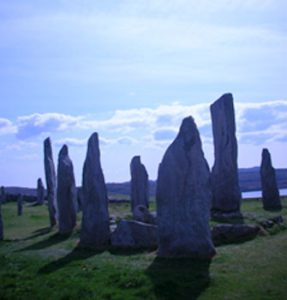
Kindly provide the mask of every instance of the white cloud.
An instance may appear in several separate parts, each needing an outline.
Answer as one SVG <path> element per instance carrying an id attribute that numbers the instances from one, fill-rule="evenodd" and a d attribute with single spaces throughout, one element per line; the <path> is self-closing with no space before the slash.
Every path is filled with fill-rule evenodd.
<path id="1" fill-rule="evenodd" d="M 70 138 L 63 138 L 65 139 L 60 139 L 55 142 L 55 143 L 57 146 L 61 146 L 65 144 L 69 146 L 80 147 L 86 146 L 87 144 L 87 139 Z"/>
<path id="2" fill-rule="evenodd" d="M 56 113 L 46 113 L 42 114 L 36 113 L 31 115 L 19 117 L 17 120 L 17 124 L 18 128 L 17 135 L 19 139 L 25 139 L 31 137 L 37 136 L 43 133 L 47 134 L 47 133 L 66 130 L 68 128 L 72 127 L 76 127 L 79 122 L 81 118 L 79 117 L 75 117 L 68 115 Z"/>
<path id="3" fill-rule="evenodd" d="M 153 135 L 155 140 L 160 141 L 164 141 L 169 140 L 167 141 L 174 139 L 177 133 L 175 130 L 167 128 L 164 128 L 154 131 Z"/>
<path id="4" fill-rule="evenodd" d="M 17 137 L 21 140 L 31 137 L 43 136 L 43 134 L 52 133 L 56 133 L 67 137 L 63 138 L 58 138 L 57 143 L 66 143 L 72 146 L 86 146 L 87 139 L 81 138 L 71 135 L 75 130 L 83 136 L 88 136 L 93 130 L 99 133 L 102 146 L 119 144 L 123 145 L 140 144 L 146 143 L 152 147 L 161 145 L 165 147 L 166 142 L 170 141 L 175 137 L 183 118 L 190 115 L 194 117 L 204 143 L 212 143 L 212 136 L 211 121 L 209 109 L 210 103 L 206 103 L 191 105 L 183 105 L 179 103 L 172 103 L 169 105 L 160 105 L 154 108 L 144 108 L 121 110 L 117 110 L 109 118 L 103 119 L 92 118 L 86 115 L 76 116 L 55 113 L 35 114 L 19 117 L 16 123 L 17 130 L 10 120 L 4 119 L 0 119 L 0 133 L 13 133 L 17 132 Z M 235 102 L 235 108 L 237 132 L 239 143 L 260 145 L 265 143 L 279 141 L 283 142 L 287 140 L 287 100 L 256 103 L 249 103 Z"/>
<path id="5" fill-rule="evenodd" d="M 16 128 L 10 120 L 4 118 L 0 118 L 0 135 L 3 135 L 15 133 L 17 129 Z"/>
<path id="6" fill-rule="evenodd" d="M 287 100 L 279 100 L 277 101 L 273 101 L 258 103 L 235 103 L 235 109 L 237 117 L 237 124 L 239 140 L 241 143 L 250 144 L 261 144 L 273 142 L 278 141 L 287 141 Z"/>

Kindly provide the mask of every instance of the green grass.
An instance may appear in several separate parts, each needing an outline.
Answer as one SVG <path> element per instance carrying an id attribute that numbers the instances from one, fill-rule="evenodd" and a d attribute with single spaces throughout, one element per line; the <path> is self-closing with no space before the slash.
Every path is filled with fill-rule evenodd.
<path id="1" fill-rule="evenodd" d="M 256 299 L 286 299 L 287 273 L 287 231 L 284 226 L 258 237 L 254 240 L 245 243 L 218 247 L 216 255 L 209 266 L 209 262 L 203 262 L 186 259 L 170 260 L 156 259 L 156 252 L 126 253 L 113 253 L 106 251 L 101 253 L 85 250 L 80 250 L 76 247 L 79 239 L 80 223 L 81 216 L 79 214 L 77 227 L 70 237 L 60 237 L 57 233 L 57 229 L 50 230 L 48 226 L 48 215 L 46 206 L 33 206 L 25 205 L 23 216 L 17 217 L 16 203 L 7 203 L 2 206 L 2 212 L 4 227 L 4 241 L 0 243 L 0 299 L 81 299 L 143 299 L 147 300 L 160 299 Z M 287 198 L 283 199 L 284 209 L 280 212 L 264 212 L 260 201 L 245 201 L 241 207 L 247 223 L 258 223 L 263 220 L 281 214 L 287 219 Z M 128 203 L 110 205 L 110 213 L 119 218 L 131 215 Z M 208 269 L 210 274 L 209 286 L 207 279 Z M 152 209 L 156 209 L 153 202 Z"/>

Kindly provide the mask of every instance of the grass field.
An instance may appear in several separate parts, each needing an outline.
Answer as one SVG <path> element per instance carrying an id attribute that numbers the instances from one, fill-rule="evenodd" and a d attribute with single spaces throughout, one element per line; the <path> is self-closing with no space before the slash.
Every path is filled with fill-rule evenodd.
<path id="1" fill-rule="evenodd" d="M 223 246 L 217 248 L 217 253 L 210 265 L 206 262 L 193 261 L 188 259 L 182 259 L 169 261 L 156 259 L 156 252 L 120 253 L 109 252 L 97 253 L 76 248 L 79 237 L 81 215 L 78 216 L 78 226 L 70 237 L 58 237 L 56 228 L 51 230 L 48 226 L 47 206 L 33 206 L 25 205 L 23 216 L 17 217 L 16 203 L 7 203 L 1 206 L 4 226 L 4 241 L 0 243 L 0 299 L 64 299 L 143 299 L 147 300 L 160 299 L 259 299 L 287 299 L 287 232 L 286 228 L 287 210 L 287 198 L 283 200 L 284 209 L 279 213 L 263 212 L 260 200 L 248 200 L 243 203 L 242 208 L 246 223 L 255 223 L 280 214 L 284 216 L 286 222 L 280 226 L 276 226 L 255 239 L 246 243 Z M 129 217 L 130 209 L 127 203 L 110 205 L 110 213 L 117 218 Z M 205 277 L 209 269 L 210 281 Z"/>

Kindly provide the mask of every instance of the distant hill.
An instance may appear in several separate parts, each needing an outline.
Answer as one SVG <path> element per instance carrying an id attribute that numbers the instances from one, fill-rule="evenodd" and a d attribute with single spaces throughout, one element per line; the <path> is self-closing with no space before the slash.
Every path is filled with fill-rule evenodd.
<path id="1" fill-rule="evenodd" d="M 239 182 L 241 191 L 243 192 L 259 190 L 261 189 L 260 175 L 259 170 L 260 172 L 260 167 L 255 167 L 251 168 L 245 168 L 239 169 Z M 113 194 L 128 195 L 130 194 L 130 182 L 123 182 L 121 183 L 107 183 L 107 188 L 111 198 L 113 197 Z M 32 198 L 36 197 L 36 189 L 31 188 L 15 187 L 4 187 L 7 194 L 13 195 L 13 199 L 19 194 L 25 195 L 27 201 L 31 200 Z M 276 169 L 276 174 L 278 186 L 279 189 L 287 188 L 287 169 L 279 168 L 281 169 Z M 156 181 L 150 181 L 150 195 L 155 197 L 156 187 Z"/>
<path id="2" fill-rule="evenodd" d="M 239 178 L 240 188 L 242 192 L 258 190 L 262 189 L 261 188 L 260 171 L 260 167 L 252 167 L 254 168 L 239 169 Z M 287 169 L 282 169 L 284 168 L 278 169 L 280 168 L 276 169 L 276 175 L 278 187 L 279 189 L 286 188 L 287 188 Z"/>

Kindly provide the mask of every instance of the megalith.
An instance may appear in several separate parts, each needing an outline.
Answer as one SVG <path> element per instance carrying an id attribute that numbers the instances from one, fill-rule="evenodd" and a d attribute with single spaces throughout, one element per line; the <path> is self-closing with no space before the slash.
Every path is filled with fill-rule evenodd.
<path id="1" fill-rule="evenodd" d="M 22 194 L 18 194 L 17 197 L 17 214 L 18 216 L 22 216 L 23 212 L 23 196 Z"/>
<path id="2" fill-rule="evenodd" d="M 265 147 L 262 151 L 262 157 L 260 169 L 261 182 L 262 190 L 262 194 L 263 208 L 266 210 L 281 210 L 282 208 L 279 192 L 277 185 L 276 175 L 275 170 L 272 165 L 272 162 L 270 152 Z"/>
<path id="3" fill-rule="evenodd" d="M 148 208 L 149 204 L 149 191 L 148 174 L 145 167 L 141 162 L 141 160 L 140 156 L 134 156 L 131 161 L 130 165 L 131 179 L 131 207 L 133 214 L 135 209 L 138 205 L 142 205 Z"/>
<path id="4" fill-rule="evenodd" d="M 4 186 L 1 186 L 0 199 L 0 203 L 5 203 L 6 201 L 6 195 Z"/>
<path id="5" fill-rule="evenodd" d="M 69 156 L 68 152 L 68 148 L 65 144 L 61 149 L 59 153 L 58 161 L 57 178 L 57 197 L 58 211 L 59 233 L 62 234 L 70 234 L 76 225 L 76 208 L 75 206 L 77 193 L 76 188 L 73 168 L 73 164 Z"/>
<path id="6" fill-rule="evenodd" d="M 216 101 L 210 106 L 211 113 L 214 144 L 214 149 L 215 159 L 211 174 L 212 198 L 212 215 L 221 214 L 229 214 L 234 217 L 240 217 L 241 191 L 240 193 L 238 174 L 237 155 L 238 157 L 234 107 L 232 94 L 225 94 Z"/>
<path id="7" fill-rule="evenodd" d="M 83 168 L 82 191 L 83 198 L 82 199 L 82 224 L 80 236 L 80 246 L 90 248 L 101 250 L 105 250 L 109 246 L 110 242 L 109 211 L 108 213 L 108 199 L 106 186 L 100 160 L 100 153 L 98 135 L 97 133 L 93 133 L 88 140 L 87 153 Z"/>
<path id="8" fill-rule="evenodd" d="M 45 193 L 45 191 L 41 178 L 38 178 L 37 183 L 37 204 L 39 205 L 43 205 L 44 201 Z"/>
<path id="9" fill-rule="evenodd" d="M 0 241 L 2 241 L 4 236 L 3 232 L 3 228 L 2 213 L 2 206 L 0 202 Z"/>
<path id="10" fill-rule="evenodd" d="M 56 175 L 54 163 L 53 158 L 51 142 L 50 138 L 46 138 L 44 141 L 44 165 L 46 182 L 48 207 L 50 223 L 51 227 L 55 225 L 56 225 L 57 221 L 56 214 Z"/>
<path id="11" fill-rule="evenodd" d="M 158 174 L 156 198 L 157 206 L 157 216 L 159 247 L 158 252 L 158 257 L 185 257 L 205 259 L 210 259 L 214 256 L 215 252 L 209 225 L 211 197 L 210 176 L 209 168 L 202 149 L 201 140 L 195 123 L 192 117 L 188 117 L 183 120 L 178 135 L 166 151 L 162 160 L 159 166 Z"/>

